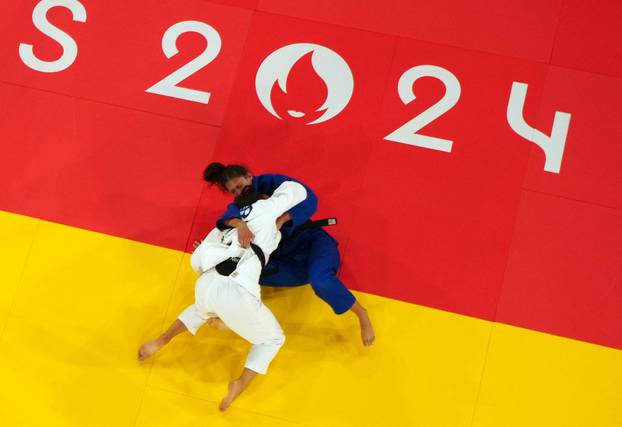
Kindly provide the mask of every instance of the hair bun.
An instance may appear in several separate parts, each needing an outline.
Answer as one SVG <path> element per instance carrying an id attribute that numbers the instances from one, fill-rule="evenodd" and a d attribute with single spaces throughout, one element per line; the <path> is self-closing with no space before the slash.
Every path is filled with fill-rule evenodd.
<path id="1" fill-rule="evenodd" d="M 222 163 L 212 162 L 207 167 L 204 171 L 203 176 L 205 181 L 212 183 L 218 183 L 221 179 L 223 173 L 226 168 Z"/>

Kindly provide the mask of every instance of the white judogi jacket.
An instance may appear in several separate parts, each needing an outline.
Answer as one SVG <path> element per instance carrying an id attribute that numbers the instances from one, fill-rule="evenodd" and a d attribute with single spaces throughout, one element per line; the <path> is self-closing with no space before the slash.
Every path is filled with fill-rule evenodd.
<path id="1" fill-rule="evenodd" d="M 233 229 L 222 231 L 214 228 L 192 254 L 191 259 L 192 268 L 199 274 L 208 272 L 221 262 L 232 257 L 240 257 L 236 270 L 229 276 L 259 299 L 260 293 L 259 279 L 262 268 L 260 260 L 251 248 L 245 249 L 239 245 L 237 230 Z M 254 235 L 253 243 L 263 250 L 267 263 L 270 255 L 277 247 L 281 238 L 281 233 L 276 227 L 276 219 L 306 198 L 307 192 L 303 185 L 293 181 L 286 181 L 278 187 L 270 198 L 264 200 L 260 200 L 249 206 L 244 207 L 240 211 L 242 218 Z"/>

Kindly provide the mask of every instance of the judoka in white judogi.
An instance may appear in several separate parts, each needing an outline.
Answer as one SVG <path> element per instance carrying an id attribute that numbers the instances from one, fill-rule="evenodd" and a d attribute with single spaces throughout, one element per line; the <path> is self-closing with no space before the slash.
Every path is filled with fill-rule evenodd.
<path id="1" fill-rule="evenodd" d="M 182 312 L 166 331 L 154 340 L 144 343 L 138 350 L 138 361 L 143 361 L 150 357 L 177 335 L 187 330 L 194 334 L 206 323 L 213 325 L 222 322 L 252 344 L 242 375 L 229 383 L 229 392 L 220 405 L 221 410 L 225 410 L 257 373 L 266 374 L 269 365 L 284 342 L 284 335 L 279 324 L 271 312 L 261 301 L 259 279 L 263 263 L 252 248 L 240 247 L 236 228 L 223 231 L 214 228 L 191 256 L 191 265 L 200 276 L 195 285 L 195 302 Z M 278 246 L 282 235 L 275 224 L 278 218 L 307 197 L 307 192 L 303 185 L 293 181 L 286 181 L 278 187 L 270 198 L 258 200 L 240 209 L 240 216 L 254 235 L 253 243 L 267 261 L 270 255 Z M 229 259 L 236 260 L 229 275 L 219 274 L 217 270 L 222 271 L 218 264 Z"/>
<path id="2" fill-rule="evenodd" d="M 218 317 L 232 330 L 252 344 L 245 366 L 255 372 L 265 375 L 269 365 L 283 344 L 285 337 L 278 322 L 272 313 L 261 301 L 259 279 L 262 268 L 260 259 L 252 248 L 244 248 L 239 245 L 236 229 L 230 229 L 223 232 L 215 228 L 196 249 L 191 257 L 191 266 L 200 276 L 195 285 L 195 302 L 180 314 L 178 318 L 193 335 L 212 317 Z M 272 252 L 276 249 L 281 238 L 281 234 L 276 227 L 276 219 L 306 198 L 306 189 L 300 184 L 290 180 L 280 185 L 270 198 L 258 201 L 240 210 L 241 216 L 255 236 L 253 242 L 263 251 L 266 263 Z M 215 265 L 231 258 L 239 258 L 237 267 L 230 276 L 224 276 L 216 272 Z"/>
<path id="3" fill-rule="evenodd" d="M 284 334 L 273 314 L 261 301 L 259 281 L 262 264 L 256 252 L 251 248 L 240 247 L 236 229 L 221 231 L 214 228 L 191 255 L 191 265 L 200 276 L 195 285 L 195 301 L 155 340 L 144 343 L 138 350 L 138 361 L 143 361 L 150 357 L 177 335 L 188 330 L 194 335 L 200 327 L 209 322 L 212 326 L 221 322 L 252 344 L 243 372 L 239 378 L 230 382 L 228 393 L 223 399 L 219 406 L 224 412 L 257 374 L 266 374 L 269 365 L 284 342 Z M 259 200 L 240 209 L 240 215 L 254 235 L 253 243 L 262 251 L 266 262 L 279 243 L 281 235 L 276 226 L 277 218 L 305 199 L 308 193 L 302 184 L 287 180 L 278 187 L 270 198 Z M 218 273 L 220 262 L 231 259 L 238 259 L 232 272 L 227 276 Z"/>

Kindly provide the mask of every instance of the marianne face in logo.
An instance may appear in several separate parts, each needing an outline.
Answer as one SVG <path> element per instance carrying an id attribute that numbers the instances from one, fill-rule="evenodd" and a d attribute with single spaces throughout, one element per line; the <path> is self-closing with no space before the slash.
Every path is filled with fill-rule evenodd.
<path id="1" fill-rule="evenodd" d="M 325 122 L 340 113 L 347 105 L 353 93 L 354 86 L 353 75 L 346 61 L 337 53 L 323 46 L 309 43 L 299 43 L 285 46 L 277 50 L 264 59 L 258 70 L 255 83 L 257 95 L 262 105 L 274 116 L 279 119 L 283 119 L 275 110 L 271 96 L 274 85 L 278 83 L 279 87 L 283 93 L 287 93 L 287 81 L 290 73 L 295 64 L 306 55 L 311 54 L 311 64 L 318 77 L 325 83 L 327 90 L 327 96 L 324 102 L 316 111 L 323 113 L 318 117 L 306 123 L 310 125 Z M 305 113 L 297 111 L 289 111 L 290 116 L 298 118 L 304 117 Z"/>

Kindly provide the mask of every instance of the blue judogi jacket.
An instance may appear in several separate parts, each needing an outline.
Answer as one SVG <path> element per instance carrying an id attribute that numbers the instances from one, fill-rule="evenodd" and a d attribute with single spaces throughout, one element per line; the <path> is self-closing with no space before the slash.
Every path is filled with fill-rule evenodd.
<path id="1" fill-rule="evenodd" d="M 310 219 L 317 209 L 317 197 L 310 188 L 296 180 L 284 175 L 274 174 L 266 174 L 253 177 L 252 185 L 258 193 L 270 195 L 285 181 L 295 181 L 304 186 L 307 192 L 307 198 L 288 210 L 293 219 L 281 227 L 282 238 L 277 248 L 272 254 L 260 278 L 260 284 L 270 286 L 296 286 L 310 283 L 317 295 L 332 307 L 334 313 L 341 314 L 350 309 L 356 300 L 352 294 L 336 276 L 340 263 L 340 259 L 337 247 L 338 243 L 332 236 L 321 227 L 304 229 L 299 232 L 295 232 L 299 227 Z M 228 228 L 224 223 L 227 219 L 236 218 L 244 219 L 240 211 L 234 203 L 229 204 L 226 211 L 217 222 L 217 226 L 221 231 Z M 311 246 L 316 250 L 310 251 Z"/>
<path id="2" fill-rule="evenodd" d="M 307 191 L 307 198 L 288 211 L 292 219 L 281 228 L 282 239 L 285 240 L 301 225 L 308 221 L 317 210 L 317 197 L 310 188 L 301 182 L 285 175 L 277 174 L 264 174 L 253 177 L 252 184 L 256 191 L 260 194 L 265 194 L 271 197 L 275 190 L 285 181 L 294 181 L 303 185 Z M 233 203 L 227 206 L 225 213 L 217 220 L 216 225 L 220 230 L 224 230 L 228 228 L 224 222 L 232 218 L 242 218 L 239 208 Z"/>

